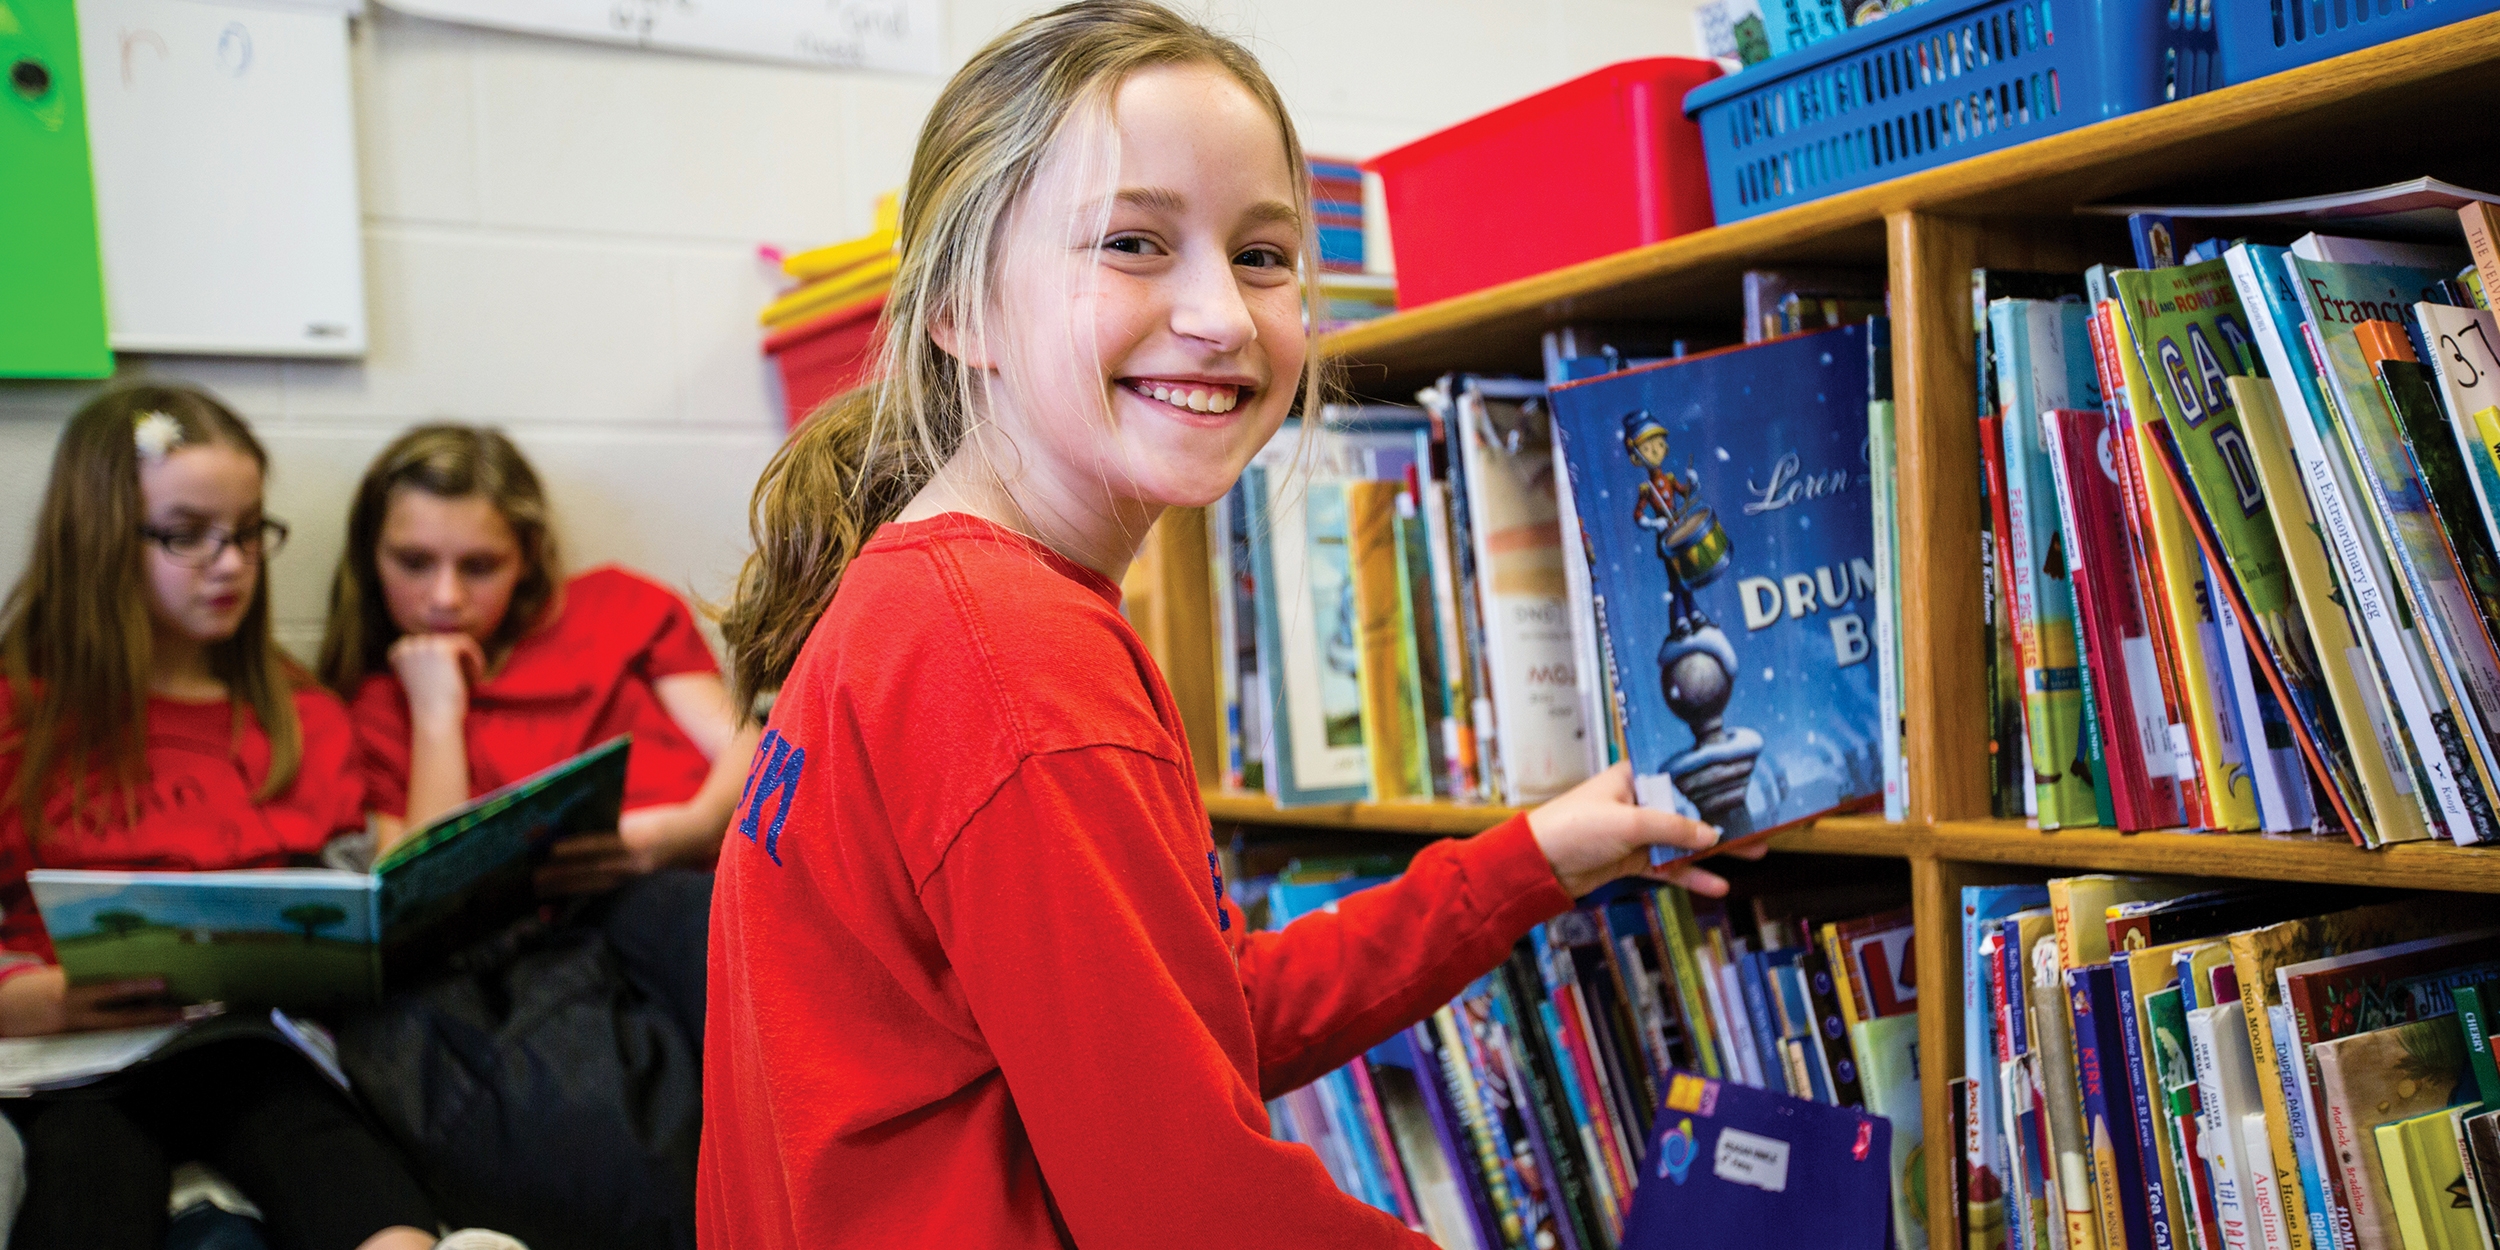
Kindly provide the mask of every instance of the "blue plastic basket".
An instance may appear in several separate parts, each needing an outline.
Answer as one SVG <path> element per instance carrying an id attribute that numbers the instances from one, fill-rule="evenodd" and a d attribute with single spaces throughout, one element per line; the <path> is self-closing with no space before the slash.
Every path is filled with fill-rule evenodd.
<path id="1" fill-rule="evenodd" d="M 2500 0 L 2222 0 L 2219 35 L 2223 81 L 2236 84 L 2429 29 L 2500 10 Z"/>
<path id="2" fill-rule="evenodd" d="M 1683 107 L 1701 126 L 1716 220 L 1725 224 L 2139 110 L 2217 85 L 2210 0 L 1930 0 L 1793 54 L 1775 59 L 1690 91 Z M 2436 0 L 2458 6 L 2495 0 Z"/>

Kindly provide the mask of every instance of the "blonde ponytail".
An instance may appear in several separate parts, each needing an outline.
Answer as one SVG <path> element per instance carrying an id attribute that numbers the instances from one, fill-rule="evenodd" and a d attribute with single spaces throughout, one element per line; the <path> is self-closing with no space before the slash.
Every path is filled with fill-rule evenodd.
<path id="1" fill-rule="evenodd" d="M 1279 92 L 1243 47 L 1149 0 L 1084 0 L 1021 22 L 975 54 L 942 91 L 921 131 L 903 197 L 898 268 L 868 386 L 830 400 L 807 419 L 767 466 L 749 506 L 753 550 L 719 623 L 732 654 L 732 686 L 741 708 L 784 681 L 852 559 L 880 526 L 893 519 L 962 443 L 974 413 L 973 378 L 932 336 L 949 326 L 966 342 L 979 342 L 995 274 L 994 249 L 1001 224 L 1072 116 L 1092 105 L 1107 119 L 1110 97 L 1127 75 L 1145 66 L 1209 63 L 1231 74 L 1274 116 L 1291 170 L 1304 169 L 1303 153 Z M 1321 394 L 1318 355 L 1311 354 L 1301 391 L 1307 397 Z M 1297 177 L 1293 194 L 1307 231 L 1312 217 L 1306 181 Z M 1305 238 L 1306 266 L 1319 255 L 1315 241 Z"/>

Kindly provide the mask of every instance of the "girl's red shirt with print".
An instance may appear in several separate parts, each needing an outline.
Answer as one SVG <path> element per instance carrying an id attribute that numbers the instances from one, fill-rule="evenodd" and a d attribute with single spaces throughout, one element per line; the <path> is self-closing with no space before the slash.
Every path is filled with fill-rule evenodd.
<path id="1" fill-rule="evenodd" d="M 53 959 L 52 948 L 24 878 L 31 868 L 190 871 L 277 867 L 318 854 L 330 837 L 363 827 L 365 806 L 345 707 L 327 690 L 308 684 L 293 692 L 303 743 L 300 771 L 287 789 L 262 803 L 253 797 L 269 775 L 270 739 L 246 705 L 152 698 L 147 703 L 143 785 L 133 795 L 90 776 L 75 810 L 66 776 L 50 787 L 42 836 L 30 838 L 14 802 L 0 804 L 0 946 Z M 8 683 L 0 681 L 0 796 L 14 789 L 21 756 L 14 740 L 14 707 Z"/>
<path id="2" fill-rule="evenodd" d="M 713 906 L 697 1232 L 711 1250 L 811 1250 L 847 1246 L 1087 1247 L 1430 1246 L 1392 1218 L 1338 1192 L 1312 1150 L 1272 1139 L 1264 1101 L 1329 1071 L 1441 1005 L 1498 962 L 1528 928 L 1570 906 L 1522 818 L 1474 839 L 1427 848 L 1403 877 L 1275 933 L 1249 934 L 1222 893 L 1204 809 L 1173 700 L 1105 579 L 989 522 L 955 514 L 883 528 L 855 559 L 781 693 L 722 854 Z"/>
<path id="3" fill-rule="evenodd" d="M 471 688 L 465 730 L 471 797 L 484 794 L 557 764 L 623 732 L 633 735 L 624 796 L 624 809 L 689 801 L 700 790 L 712 764 L 668 713 L 653 684 L 663 677 L 689 673 L 717 674 L 718 667 L 684 602 L 661 585 L 612 565 L 587 571 L 567 580 L 552 616 L 515 643 L 498 672 Z M 397 817 L 405 814 L 412 731 L 405 689 L 388 668 L 365 677 L 351 704 L 369 810 Z"/>

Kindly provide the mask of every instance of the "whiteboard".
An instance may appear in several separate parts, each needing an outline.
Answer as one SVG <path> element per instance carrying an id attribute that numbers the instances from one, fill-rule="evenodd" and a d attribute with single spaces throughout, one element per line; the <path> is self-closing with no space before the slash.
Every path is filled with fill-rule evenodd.
<path id="1" fill-rule="evenodd" d="M 664 50 L 696 52 L 832 67 L 938 74 L 945 68 L 939 0 L 382 0 L 389 8 L 436 20 Z"/>
<path id="2" fill-rule="evenodd" d="M 356 356 L 365 352 L 367 335 L 345 4 L 221 2 L 217 0 L 77 0 L 111 344 L 122 351 L 289 356 Z"/>

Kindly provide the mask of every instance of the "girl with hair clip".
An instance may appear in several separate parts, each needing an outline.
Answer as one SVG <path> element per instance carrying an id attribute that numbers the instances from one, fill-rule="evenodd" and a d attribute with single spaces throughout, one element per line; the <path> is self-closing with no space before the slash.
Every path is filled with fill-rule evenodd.
<path id="1" fill-rule="evenodd" d="M 1500 961 L 1523 933 L 1610 879 L 1643 872 L 1717 894 L 1725 883 L 1689 864 L 1650 870 L 1651 846 L 1711 847 L 1715 829 L 1634 804 L 1623 767 L 1478 837 L 1425 848 L 1401 878 L 1271 934 L 1249 934 L 1226 900 L 1182 727 L 1160 672 L 1119 612 L 1119 579 L 1162 510 L 1215 501 L 1288 414 L 1327 393 L 1304 329 L 1316 254 L 1302 153 L 1276 89 L 1245 50 L 1146 0 L 1086 0 L 1024 21 L 977 53 L 942 91 L 923 128 L 903 200 L 901 252 L 876 382 L 813 415 L 769 466 L 751 508 L 756 547 L 724 623 L 740 694 L 780 689 L 715 889 L 698 1217 L 703 1245 L 728 1250 L 904 1245 L 1145 1247 L 1430 1245 L 1391 1217 L 1338 1192 L 1310 1148 L 1273 1141 L 1263 1105 L 1422 1018 Z"/>
<path id="2" fill-rule="evenodd" d="M 68 986 L 24 877 L 31 867 L 202 871 L 308 863 L 336 833 L 361 826 L 364 812 L 344 707 L 271 643 L 265 564 L 288 530 L 262 512 L 266 452 L 243 421 L 208 395 L 188 387 L 143 385 L 111 390 L 83 407 L 64 431 L 38 517 L 32 556 L 0 615 L 0 940 L 18 959 L 0 969 L 0 1033 L 27 1035 L 160 1023 L 179 1018 L 154 980 Z M 518 1247 L 511 1239 L 470 1230 L 439 1241 L 429 1197 L 351 1104 L 291 1050 L 249 1038 L 208 1045 L 126 1073 L 106 1095 L 0 1101 L 27 1144 L 27 1190 L 10 1245 L 88 1250 L 157 1250 L 166 1244 L 171 1165 L 196 1158 L 223 1172 L 264 1211 L 266 1235 L 279 1250 L 422 1250 L 425 1246 Z"/>

